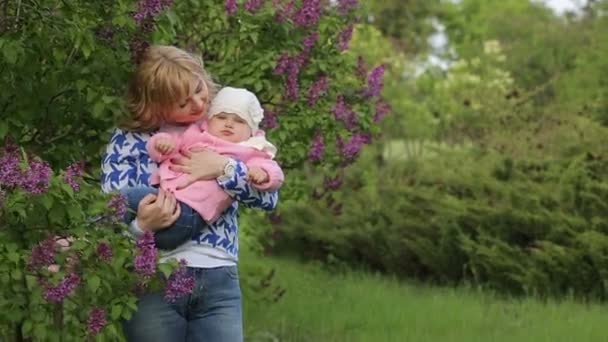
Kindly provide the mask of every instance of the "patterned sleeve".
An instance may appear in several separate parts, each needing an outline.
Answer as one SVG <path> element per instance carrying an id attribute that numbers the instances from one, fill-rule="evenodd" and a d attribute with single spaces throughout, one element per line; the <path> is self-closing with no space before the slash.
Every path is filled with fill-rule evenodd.
<path id="1" fill-rule="evenodd" d="M 222 189 L 232 197 L 241 203 L 248 207 L 270 211 L 276 208 L 278 201 L 278 191 L 260 191 L 251 186 L 247 181 L 247 167 L 243 162 L 237 161 L 236 166 L 236 171 L 233 177 L 226 179 L 218 178 L 217 182 Z"/>
<path id="2" fill-rule="evenodd" d="M 139 133 L 127 132 L 117 128 L 115 129 L 103 155 L 101 169 L 101 183 L 102 191 L 109 192 L 132 186 L 143 185 L 147 185 L 150 172 L 146 169 L 149 163 L 149 157 L 146 150 L 146 145 L 149 135 Z"/>

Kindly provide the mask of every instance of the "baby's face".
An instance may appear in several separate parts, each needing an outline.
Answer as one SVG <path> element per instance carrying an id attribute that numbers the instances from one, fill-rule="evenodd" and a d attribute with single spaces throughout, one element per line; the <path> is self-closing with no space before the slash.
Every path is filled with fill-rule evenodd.
<path id="1" fill-rule="evenodd" d="M 230 142 L 237 143 L 242 142 L 250 138 L 252 133 L 250 128 L 246 121 L 237 115 L 232 113 L 227 113 L 223 112 L 214 116 L 208 121 L 207 132 L 214 136 Z"/>

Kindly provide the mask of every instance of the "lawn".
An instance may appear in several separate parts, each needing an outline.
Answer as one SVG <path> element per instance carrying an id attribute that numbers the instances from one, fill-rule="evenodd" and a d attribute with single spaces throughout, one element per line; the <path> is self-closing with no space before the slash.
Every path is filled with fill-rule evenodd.
<path id="1" fill-rule="evenodd" d="M 606 321 L 608 310 L 600 304 L 587 305 L 570 300 L 544 302 L 533 298 L 514 300 L 501 299 L 486 293 L 469 289 L 435 288 L 403 283 L 390 278 L 353 271 L 337 275 L 310 264 L 303 264 L 292 260 L 275 258 L 253 258 L 247 255 L 248 263 L 271 265 L 276 268 L 276 281 L 288 290 L 276 304 L 263 304 L 249 300 L 244 303 L 246 341 L 413 341 L 418 342 L 433 341 L 531 341 L 538 342 L 607 341 Z"/>

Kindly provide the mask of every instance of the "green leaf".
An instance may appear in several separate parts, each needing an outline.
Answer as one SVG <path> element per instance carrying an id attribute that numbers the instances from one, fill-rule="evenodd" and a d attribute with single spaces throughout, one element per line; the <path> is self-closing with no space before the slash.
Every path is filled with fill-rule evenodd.
<path id="1" fill-rule="evenodd" d="M 29 320 L 25 320 L 25 321 L 22 326 L 22 334 L 25 336 L 29 336 L 33 329 L 33 323 Z"/>
<path id="2" fill-rule="evenodd" d="M 98 290 L 100 285 L 101 281 L 100 277 L 96 275 L 91 275 L 87 280 L 87 285 L 91 292 L 94 293 Z"/>
<path id="3" fill-rule="evenodd" d="M 166 278 L 169 278 L 170 274 L 171 275 L 173 268 L 170 264 L 164 263 L 162 263 L 158 265 L 158 268 Z"/>
<path id="4" fill-rule="evenodd" d="M 122 307 L 118 304 L 116 304 L 112 306 L 111 312 L 111 316 L 112 320 L 116 320 L 121 316 L 122 312 Z"/>

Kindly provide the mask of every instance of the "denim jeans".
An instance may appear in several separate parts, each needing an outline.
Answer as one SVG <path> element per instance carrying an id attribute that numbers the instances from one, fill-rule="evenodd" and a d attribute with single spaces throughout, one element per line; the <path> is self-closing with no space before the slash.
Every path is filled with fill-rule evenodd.
<path id="1" fill-rule="evenodd" d="M 171 250 L 192 239 L 197 233 L 201 231 L 206 224 L 200 214 L 184 203 L 178 202 L 181 208 L 181 212 L 179 217 L 172 225 L 165 229 L 160 230 L 155 233 L 155 239 L 156 247 L 160 249 Z M 129 209 L 125 215 L 124 222 L 128 224 L 135 219 L 139 203 L 147 194 L 157 194 L 159 189 L 152 187 L 139 186 L 139 187 L 124 188 L 121 192 L 127 199 L 127 204 Z"/>
<path id="2" fill-rule="evenodd" d="M 188 272 L 195 277 L 196 285 L 192 294 L 178 299 L 173 303 L 165 301 L 163 293 L 154 293 L 143 296 L 138 303 L 138 310 L 130 320 L 124 323 L 124 331 L 128 342 L 243 342 L 241 293 L 236 265 L 222 267 L 205 269 L 201 268 L 188 268 Z"/>

